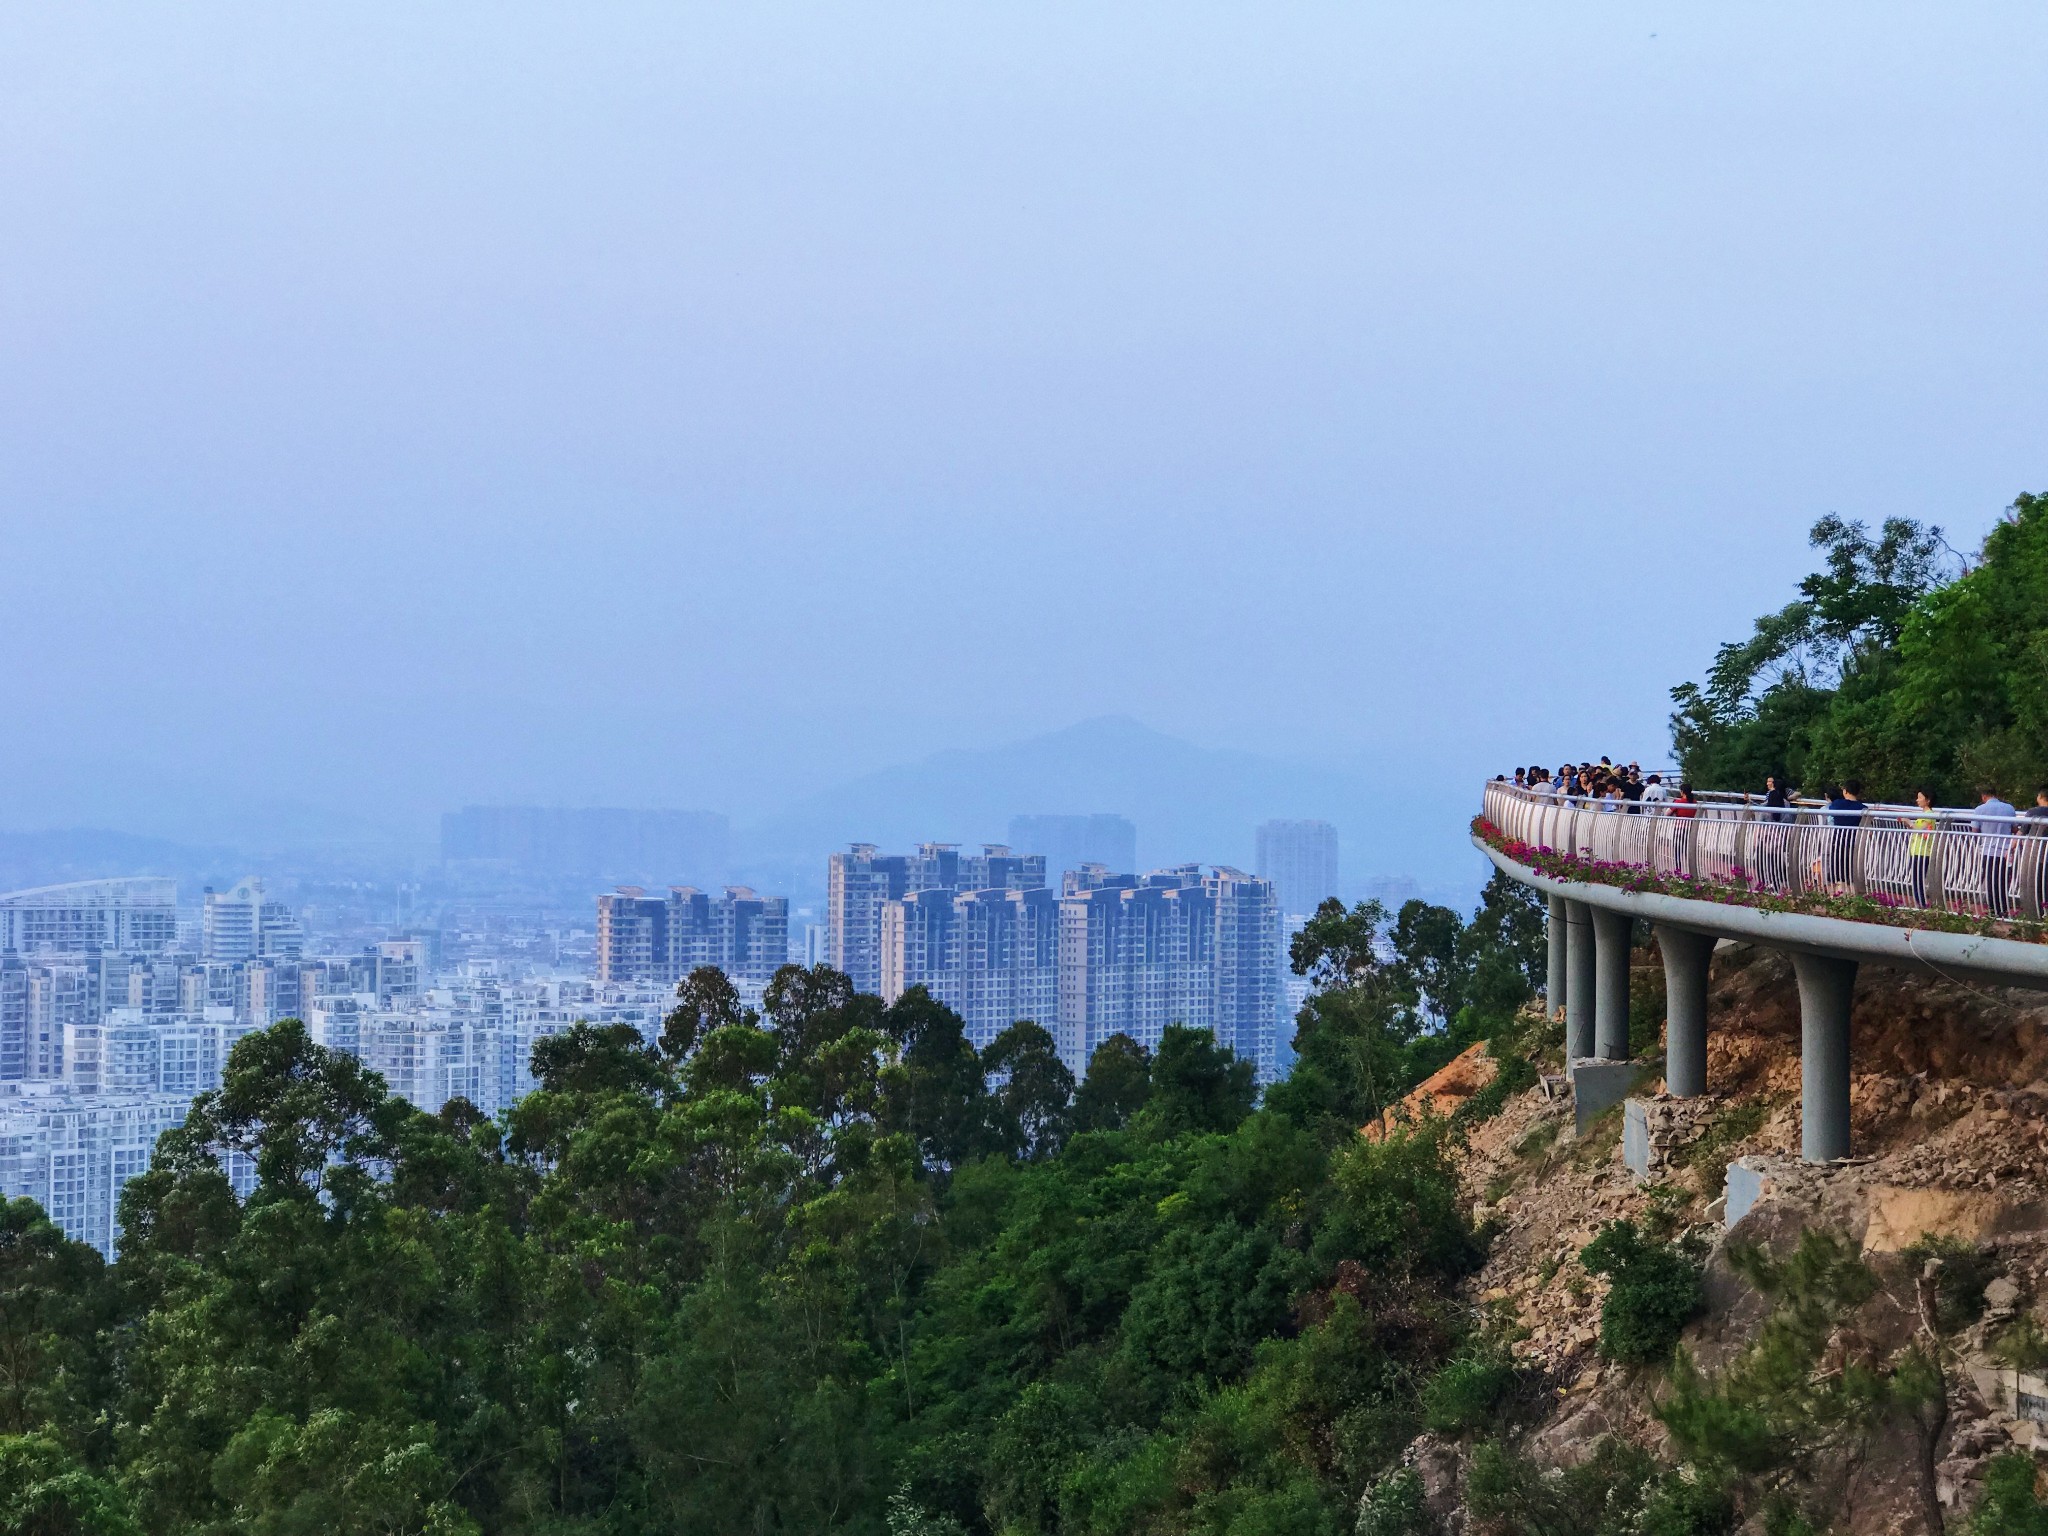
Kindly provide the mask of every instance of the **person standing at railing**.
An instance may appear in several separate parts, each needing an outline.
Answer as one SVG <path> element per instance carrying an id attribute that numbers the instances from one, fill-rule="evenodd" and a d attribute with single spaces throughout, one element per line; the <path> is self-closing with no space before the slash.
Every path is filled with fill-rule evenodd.
<path id="1" fill-rule="evenodd" d="M 2037 917 L 2048 916 L 2048 787 L 2037 788 L 2034 805 L 2020 812 L 2020 819 L 2025 825 L 2022 830 L 2031 838 L 2025 846 L 2033 864 L 2034 911 Z"/>
<path id="2" fill-rule="evenodd" d="M 1824 878 L 1832 894 L 1844 895 L 1852 888 L 1856 832 L 1868 810 L 1862 798 L 1860 780 L 1846 780 L 1838 788 L 1836 795 L 1828 802 L 1827 811 L 1831 826 L 1824 862 Z"/>
<path id="3" fill-rule="evenodd" d="M 1763 803 L 1763 825 L 1758 842 L 1760 854 L 1757 873 L 1761 885 L 1769 889 L 1783 889 L 1790 884 L 1790 825 L 1792 814 L 1789 797 L 1775 775 L 1767 775 Z"/>
<path id="4" fill-rule="evenodd" d="M 1908 858 L 1914 906 L 1927 907 L 1927 876 L 1930 868 L 1938 819 L 1934 814 L 1934 800 L 1929 790 L 1923 787 L 1915 792 L 1916 813 L 1909 819 Z"/>
<path id="5" fill-rule="evenodd" d="M 1982 867 L 1987 903 L 1991 917 L 2001 919 L 2009 917 L 2011 905 L 2010 868 L 2010 848 L 2016 812 L 2014 807 L 2000 797 L 1992 785 L 1979 785 L 1980 805 L 1972 824 L 1980 839 Z"/>
<path id="6" fill-rule="evenodd" d="M 1672 830 L 1673 872 L 1683 878 L 1691 874 L 1690 841 L 1692 820 L 1697 814 L 1697 800 L 1690 781 L 1681 781 L 1668 815 L 1675 821 Z"/>

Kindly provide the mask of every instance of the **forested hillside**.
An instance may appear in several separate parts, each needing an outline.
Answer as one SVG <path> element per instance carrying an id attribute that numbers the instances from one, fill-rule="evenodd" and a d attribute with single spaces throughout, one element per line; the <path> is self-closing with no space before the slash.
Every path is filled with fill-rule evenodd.
<path id="1" fill-rule="evenodd" d="M 1302 1019 L 1297 1070 L 1256 1105 L 1249 1070 L 1197 1030 L 1170 1030 L 1154 1055 L 1113 1037 L 1075 1086 L 1039 1026 L 1016 1024 L 978 1058 L 951 1012 L 915 991 L 887 1009 L 828 970 L 784 970 L 755 1019 L 714 971 L 692 976 L 656 1050 L 628 1029 L 580 1027 L 535 1049 L 540 1088 L 494 1124 L 459 1103 L 426 1117 L 289 1021 L 236 1046 L 222 1091 L 204 1098 L 126 1195 L 118 1263 L 64 1240 L 27 1201 L 7 1207 L 0 1274 L 0 1530 L 49 1532 L 874 1532 L 1350 1532 L 1363 1491 L 1392 1464 L 1478 1347 L 1453 1285 L 1484 1259 L 1454 1175 L 1454 1128 L 1372 1142 L 1356 1129 L 1461 1043 L 1499 1029 L 1528 994 L 1542 929 L 1528 898 L 1497 880 L 1473 922 L 1414 902 L 1391 924 L 1377 908 L 1326 906 L 1295 951 L 1322 987 Z M 218 1162 L 231 1149 L 253 1157 L 262 1185 L 238 1203 Z"/>
<path id="2" fill-rule="evenodd" d="M 1873 537 L 1863 525 L 1827 516 L 1814 525 L 1810 542 L 1824 553 L 1823 569 L 1806 578 L 1795 601 L 1757 621 L 1751 638 L 1722 646 L 1704 682 L 1674 689 L 1673 739 L 1686 774 L 1701 788 L 1760 790 L 1767 773 L 1822 793 L 1842 778 L 1860 778 L 1869 797 L 1907 803 L 1922 786 L 1944 805 L 1975 805 L 1978 785 L 1989 784 L 2025 805 L 2048 780 L 2048 497 L 2022 495 L 1969 561 L 1949 550 L 1938 529 L 1894 518 Z"/>

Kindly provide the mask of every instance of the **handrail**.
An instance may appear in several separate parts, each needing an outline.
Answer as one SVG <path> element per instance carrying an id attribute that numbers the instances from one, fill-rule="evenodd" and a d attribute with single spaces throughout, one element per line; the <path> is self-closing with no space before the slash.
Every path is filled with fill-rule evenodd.
<path id="1" fill-rule="evenodd" d="M 1973 821 L 1983 813 L 1974 808 L 1936 807 L 1923 811 L 1913 804 L 1862 800 L 1861 804 L 1866 810 L 1890 812 L 1903 816 L 1932 815 L 1940 819 Z M 1775 809 L 1763 806 L 1764 795 L 1754 792 L 1696 790 L 1693 797 L 1698 803 L 1754 807 L 1759 810 Z M 1793 794 L 1788 797 L 1790 808 L 1822 810 L 1830 803 L 1824 799 Z M 1674 773 L 1662 772 L 1661 777 L 1666 790 L 1674 792 L 1679 780 Z M 1524 791 L 1540 798 L 1553 798 L 1547 790 L 1528 789 Z M 1504 784 L 1511 789 L 1521 788 L 1503 776 L 1488 782 Z M 1597 804 L 1602 803 L 1598 797 L 1579 796 L 1571 798 Z"/>
<path id="2" fill-rule="evenodd" d="M 1506 836 L 1539 848 L 1680 877 L 1741 884 L 1758 891 L 1788 896 L 1820 894 L 1869 898 L 1885 906 L 1950 913 L 1980 919 L 2041 919 L 2048 908 L 2048 817 L 2021 816 L 1984 829 L 1980 813 L 1871 804 L 1856 812 L 1832 812 L 1816 801 L 1772 808 L 1726 793 L 1702 795 L 1690 802 L 1637 802 L 1554 796 L 1496 779 L 1485 784 L 1485 817 Z"/>

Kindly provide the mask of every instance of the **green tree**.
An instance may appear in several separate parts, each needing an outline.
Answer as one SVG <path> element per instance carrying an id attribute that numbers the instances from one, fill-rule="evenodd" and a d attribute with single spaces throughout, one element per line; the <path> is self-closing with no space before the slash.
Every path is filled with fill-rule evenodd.
<path id="1" fill-rule="evenodd" d="M 116 1486 L 85 1468 L 52 1438 L 40 1434 L 0 1436 L 0 1530 L 12 1536 L 140 1536 L 142 1527 L 134 1520 L 127 1500 Z"/>
<path id="2" fill-rule="evenodd" d="M 1151 1053 L 1126 1034 L 1119 1032 L 1104 1039 L 1091 1055 L 1085 1077 L 1077 1093 L 1074 1109 L 1074 1128 L 1083 1131 L 1121 1128 L 1143 1107 L 1151 1092 Z"/>
<path id="3" fill-rule="evenodd" d="M 666 1016 L 660 1042 L 661 1049 L 671 1062 L 680 1062 L 689 1056 L 699 1040 L 715 1029 L 755 1023 L 743 1006 L 735 986 L 721 968 L 707 965 L 694 968 L 677 986 L 678 1005 Z"/>
<path id="4" fill-rule="evenodd" d="M 1164 1029 L 1158 1051 L 1151 1064 L 1151 1091 L 1141 1118 L 1158 1133 L 1170 1135 L 1188 1131 L 1228 1131 L 1236 1128 L 1251 1112 L 1256 1096 L 1252 1063 L 1238 1060 L 1231 1051 L 1216 1042 L 1211 1031 L 1172 1024 Z"/>
<path id="5" fill-rule="evenodd" d="M 885 1011 L 881 1020 L 883 1032 L 896 1047 L 898 1062 L 883 1074 L 882 1126 L 911 1135 L 929 1166 L 948 1170 L 990 1146 L 990 1109 L 983 1066 L 968 1039 L 960 1016 L 931 997 L 924 986 L 913 986 Z"/>
<path id="6" fill-rule="evenodd" d="M 112 1387 L 98 1334 L 117 1319 L 118 1300 L 97 1252 L 66 1237 L 31 1200 L 0 1200 L 0 1435 L 19 1436 L 39 1431 L 55 1435 L 74 1450 L 104 1449 L 96 1420 Z"/>
<path id="7" fill-rule="evenodd" d="M 1840 689 L 1878 685 L 1915 607 L 1943 581 L 1945 548 L 1940 529 L 1899 518 L 1888 519 L 1874 538 L 1864 524 L 1829 515 L 1813 524 L 1809 543 L 1823 553 L 1823 568 L 1801 581 L 1799 599 L 1757 621 L 1750 640 L 1722 645 L 1703 685 L 1687 683 L 1674 689 L 1673 740 L 1686 775 L 1705 786 L 1759 789 L 1766 773 L 1799 782 L 1811 776 L 1807 758 Z"/>
<path id="8" fill-rule="evenodd" d="M 1342 1136 L 1378 1118 L 1414 1081 L 1407 1050 L 1422 1032 L 1425 1020 L 1414 1006 L 1414 992 L 1399 972 L 1380 961 L 1378 948 L 1386 914 L 1378 902 L 1366 902 L 1348 910 L 1335 899 L 1325 901 L 1291 943 L 1292 969 L 1316 985 L 1298 1017 L 1293 1046 L 1297 1060 L 1290 1079 L 1268 1095 L 1284 1113 L 1319 1124 L 1327 1136 Z"/>
<path id="9" fill-rule="evenodd" d="M 2048 1505 L 2044 1505 L 2036 1491 L 2038 1472 L 2034 1459 L 2028 1452 L 2013 1450 L 1994 1457 L 1985 1470 L 1983 1495 L 1968 1525 L 1969 1536 L 2048 1536 Z"/>
<path id="10" fill-rule="evenodd" d="M 1071 1128 L 1075 1087 L 1072 1074 L 1060 1060 L 1052 1035 L 1033 1021 L 1018 1021 L 996 1035 L 980 1060 L 987 1075 L 1002 1078 L 993 1094 L 991 1109 L 997 1145 L 1013 1157 L 1040 1158 L 1058 1154 Z"/>

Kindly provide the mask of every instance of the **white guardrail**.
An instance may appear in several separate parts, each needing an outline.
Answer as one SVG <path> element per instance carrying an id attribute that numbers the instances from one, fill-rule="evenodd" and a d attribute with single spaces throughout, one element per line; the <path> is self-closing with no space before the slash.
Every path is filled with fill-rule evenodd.
<path id="1" fill-rule="evenodd" d="M 2021 817 L 1984 831 L 1973 824 L 1976 812 L 1872 804 L 1853 817 L 1807 801 L 1781 810 L 1740 795 L 1705 791 L 1693 802 L 1644 803 L 1554 796 L 1497 780 L 1485 785 L 1484 814 L 1507 838 L 1579 858 L 1640 867 L 1660 874 L 1746 884 L 1754 889 L 1786 895 L 1822 894 L 1863 896 L 1891 905 L 1977 917 L 2039 920 L 2048 904 L 2048 818 Z"/>

